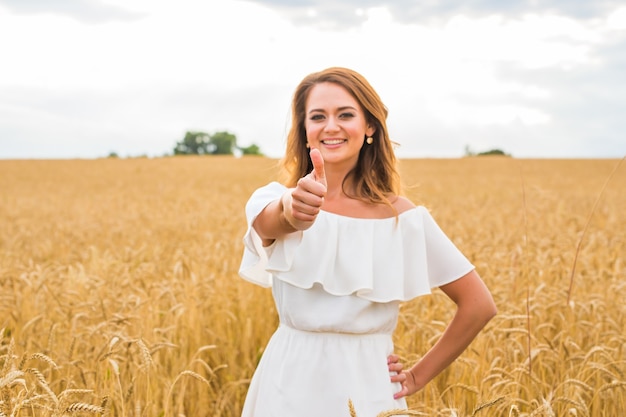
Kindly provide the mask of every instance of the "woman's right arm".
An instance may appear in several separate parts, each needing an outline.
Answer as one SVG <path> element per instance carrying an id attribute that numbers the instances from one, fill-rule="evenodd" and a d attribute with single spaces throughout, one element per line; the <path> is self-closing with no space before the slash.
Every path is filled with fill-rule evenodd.
<path id="1" fill-rule="evenodd" d="M 269 246 L 276 239 L 286 234 L 296 231 L 295 227 L 290 224 L 285 216 L 283 201 L 285 199 L 285 195 L 289 195 L 293 189 L 288 189 L 281 199 L 275 200 L 268 204 L 259 214 L 254 221 L 252 225 L 261 238 L 263 246 Z"/>
<path id="2" fill-rule="evenodd" d="M 310 153 L 314 168 L 312 172 L 299 180 L 295 188 L 288 189 L 280 199 L 271 202 L 259 213 L 252 225 L 261 238 L 264 246 L 268 246 L 276 239 L 299 230 L 306 230 L 313 224 L 321 208 L 327 190 L 323 158 L 318 150 L 312 149 Z"/>

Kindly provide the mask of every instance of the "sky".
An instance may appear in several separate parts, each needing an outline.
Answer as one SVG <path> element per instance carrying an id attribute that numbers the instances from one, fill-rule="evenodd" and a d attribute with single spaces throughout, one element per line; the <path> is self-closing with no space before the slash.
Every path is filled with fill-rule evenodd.
<path id="1" fill-rule="evenodd" d="M 280 158 L 284 149 L 293 91 L 304 75 L 333 66 L 349 67 L 363 74 L 377 90 L 389 111 L 388 125 L 398 158 L 461 157 L 468 150 L 480 152 L 498 148 L 518 158 L 622 158 L 626 153 L 626 4 L 621 0 L 395 0 L 249 0 L 0 0 L 0 159 L 99 158 L 114 153 L 122 157 L 167 155 L 188 131 L 235 133 L 239 147 L 257 144 L 266 155 Z"/>

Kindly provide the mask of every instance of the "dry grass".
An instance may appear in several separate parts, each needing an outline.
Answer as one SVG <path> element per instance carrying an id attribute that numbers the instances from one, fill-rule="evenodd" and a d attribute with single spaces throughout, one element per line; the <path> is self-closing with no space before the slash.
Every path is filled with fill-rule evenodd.
<path id="1" fill-rule="evenodd" d="M 261 158 L 184 158 L 72 161 L 0 161 L 0 416 L 238 416 L 252 372 L 277 321 L 270 293 L 237 278 L 245 226 L 242 207 L 253 189 L 275 178 L 275 161 Z M 474 158 L 455 160 L 404 160 L 401 165 L 409 198 L 426 204 L 444 229 L 475 264 L 494 294 L 500 313 L 463 356 L 421 392 L 408 399 L 413 415 L 447 416 L 614 416 L 626 414 L 626 271 L 626 165 L 618 168 L 600 196 L 600 191 L 618 160 L 519 160 L 504 158 Z M 440 334 L 453 308 L 439 291 L 432 296 L 405 303 L 396 338 L 397 351 L 406 361 L 415 361 Z"/>

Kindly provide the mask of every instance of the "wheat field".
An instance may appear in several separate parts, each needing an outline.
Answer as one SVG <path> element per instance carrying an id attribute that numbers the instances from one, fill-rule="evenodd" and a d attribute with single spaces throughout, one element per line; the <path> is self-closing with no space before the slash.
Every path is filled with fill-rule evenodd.
<path id="1" fill-rule="evenodd" d="M 277 161 L 267 158 L 175 157 L 150 159 L 42 160 L 0 161 L 0 416 L 239 416 L 250 378 L 277 321 L 269 290 L 253 286 L 237 277 L 245 228 L 244 203 L 255 188 L 277 178 Z M 428 207 L 443 229 L 472 261 L 494 295 L 499 312 L 468 350 L 421 392 L 409 398 L 410 416 L 626 416 L 626 164 L 618 160 L 534 160 L 495 158 L 401 160 L 406 196 Z M 397 353 L 408 363 L 417 360 L 440 334 L 453 312 L 452 305 L 439 290 L 404 304 L 395 338 Z M 381 409 L 381 415 L 393 415 L 393 411 Z"/>

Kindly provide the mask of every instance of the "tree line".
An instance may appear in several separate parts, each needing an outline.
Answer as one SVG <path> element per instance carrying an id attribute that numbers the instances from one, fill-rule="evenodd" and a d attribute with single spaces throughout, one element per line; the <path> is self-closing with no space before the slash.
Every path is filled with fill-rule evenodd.
<path id="1" fill-rule="evenodd" d="M 263 155 L 258 145 L 254 144 L 246 147 L 241 147 L 237 145 L 237 139 L 235 135 L 227 131 L 219 131 L 213 134 L 199 131 L 187 131 L 183 139 L 177 142 L 173 150 L 174 155 L 232 155 L 237 151 L 244 155 Z"/>
<path id="2" fill-rule="evenodd" d="M 502 156 L 511 157 L 511 155 L 507 153 L 500 149 L 496 148 L 481 152 L 475 152 L 468 146 L 470 145 L 466 145 L 465 148 L 464 156 L 466 157 L 481 156 Z"/>

